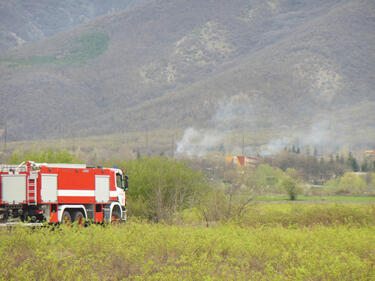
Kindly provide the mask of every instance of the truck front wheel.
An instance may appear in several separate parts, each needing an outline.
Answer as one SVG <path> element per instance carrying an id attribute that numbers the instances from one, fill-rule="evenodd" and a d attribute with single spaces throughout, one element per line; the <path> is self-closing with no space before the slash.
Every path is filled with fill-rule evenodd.
<path id="1" fill-rule="evenodd" d="M 115 207 L 112 212 L 111 219 L 111 223 L 113 224 L 117 224 L 121 222 L 121 214 L 119 210 L 117 210 L 119 209 Z"/>

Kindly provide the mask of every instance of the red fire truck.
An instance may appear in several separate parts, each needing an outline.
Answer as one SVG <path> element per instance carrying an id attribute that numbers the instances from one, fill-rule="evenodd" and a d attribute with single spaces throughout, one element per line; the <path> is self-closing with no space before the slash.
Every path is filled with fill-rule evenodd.
<path id="1" fill-rule="evenodd" d="M 76 221 L 80 223 L 84 220 L 95 222 L 109 222 L 126 220 L 126 191 L 128 187 L 128 178 L 122 170 L 116 168 L 90 167 L 83 164 L 56 164 L 36 163 L 30 161 L 17 165 L 0 165 L 0 221 L 7 222 L 18 220 L 35 222 L 44 221 L 51 223 L 72 222 Z"/>

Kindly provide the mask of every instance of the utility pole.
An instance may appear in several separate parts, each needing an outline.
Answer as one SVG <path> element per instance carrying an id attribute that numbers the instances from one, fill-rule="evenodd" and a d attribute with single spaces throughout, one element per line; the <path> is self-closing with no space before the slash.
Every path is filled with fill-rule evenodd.
<path id="1" fill-rule="evenodd" d="M 171 149 L 172 147 L 171 151 L 172 159 L 174 159 L 174 155 L 175 145 L 174 134 L 172 134 L 172 145 Z"/>
<path id="2" fill-rule="evenodd" d="M 244 143 L 245 143 L 244 139 L 244 135 L 243 134 L 242 143 L 242 156 L 246 155 L 244 153 Z"/>
<path id="3" fill-rule="evenodd" d="M 5 120 L 5 124 L 4 139 L 4 153 L 6 152 L 7 148 L 7 123 Z"/>
<path id="4" fill-rule="evenodd" d="M 5 107 L 5 116 L 4 121 L 5 119 L 4 126 L 4 131 L 3 135 L 4 139 L 4 143 L 3 152 L 6 153 L 7 147 L 7 123 L 8 113 L 8 109 L 9 108 Z"/>
<path id="5" fill-rule="evenodd" d="M 146 153 L 149 157 L 150 156 L 149 145 L 149 135 L 148 126 L 146 129 Z"/>

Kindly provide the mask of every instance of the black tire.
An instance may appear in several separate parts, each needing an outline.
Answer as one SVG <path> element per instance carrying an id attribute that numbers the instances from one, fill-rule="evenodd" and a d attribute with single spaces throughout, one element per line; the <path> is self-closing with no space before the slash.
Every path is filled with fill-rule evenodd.
<path id="1" fill-rule="evenodd" d="M 0 219 L 0 223 L 6 223 L 8 219 L 8 213 L 9 212 L 5 211 L 0 214 L 2 218 Z"/>
<path id="2" fill-rule="evenodd" d="M 77 222 L 78 225 L 84 225 L 85 218 L 84 214 L 80 211 L 75 211 L 74 214 L 73 218 L 73 222 Z"/>
<path id="3" fill-rule="evenodd" d="M 121 214 L 119 210 L 115 207 L 112 211 L 111 220 L 111 224 L 119 224 L 121 221 Z"/>
<path id="4" fill-rule="evenodd" d="M 72 223 L 72 219 L 71 215 L 69 211 L 65 210 L 63 213 L 61 221 L 63 225 L 64 224 L 70 225 Z"/>

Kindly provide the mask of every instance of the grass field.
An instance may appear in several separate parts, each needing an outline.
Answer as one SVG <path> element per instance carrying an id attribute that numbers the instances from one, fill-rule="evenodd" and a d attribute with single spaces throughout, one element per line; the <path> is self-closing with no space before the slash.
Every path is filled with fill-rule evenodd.
<path id="1" fill-rule="evenodd" d="M 309 196 L 299 195 L 296 201 L 299 202 L 309 201 L 320 202 L 325 202 L 323 201 L 332 202 L 346 202 L 371 203 L 375 203 L 375 197 L 373 196 L 318 196 Z M 266 196 L 260 196 L 255 198 L 256 201 L 275 202 L 289 201 L 290 200 L 288 196 L 282 195 L 278 196 L 272 195 L 273 196 L 268 195 Z"/>
<path id="2" fill-rule="evenodd" d="M 249 221 L 245 224 L 234 221 L 209 227 L 189 224 L 170 225 L 162 223 L 156 224 L 132 219 L 127 223 L 117 227 L 90 226 L 86 228 L 74 227 L 61 227 L 52 231 L 50 228 L 33 229 L 19 228 L 0 230 L 0 280 L 79 280 L 375 280 L 375 229 L 374 206 L 367 204 L 310 204 L 299 212 L 303 215 L 294 223 L 277 223 L 278 217 L 274 215 L 283 211 L 286 217 L 295 216 L 297 212 L 295 204 L 258 204 L 256 207 L 259 212 L 256 225 Z M 331 217 L 331 220 L 316 221 L 320 217 Z M 272 219 L 275 223 L 269 224 Z"/>

